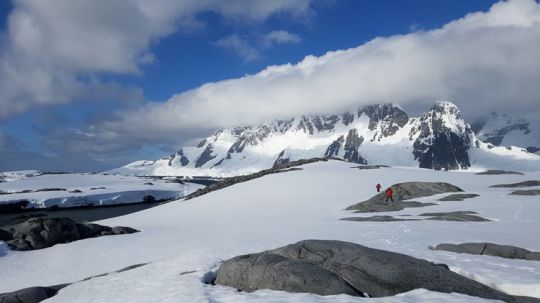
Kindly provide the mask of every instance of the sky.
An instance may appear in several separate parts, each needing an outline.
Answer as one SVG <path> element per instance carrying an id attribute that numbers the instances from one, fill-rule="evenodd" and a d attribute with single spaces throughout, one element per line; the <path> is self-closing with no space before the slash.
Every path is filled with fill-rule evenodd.
<path id="1" fill-rule="evenodd" d="M 437 100 L 445 99 L 456 103 L 468 119 L 474 119 L 494 110 L 518 115 L 540 112 L 540 4 L 534 0 L 489 1 L 441 0 L 362 1 L 348 0 L 227 0 L 93 0 L 0 0 L 0 170 L 40 169 L 51 171 L 103 171 L 142 159 L 157 159 L 212 133 L 216 128 L 249 125 L 272 119 L 315 113 L 338 113 L 368 104 L 394 102 L 408 109 L 426 109 Z"/>

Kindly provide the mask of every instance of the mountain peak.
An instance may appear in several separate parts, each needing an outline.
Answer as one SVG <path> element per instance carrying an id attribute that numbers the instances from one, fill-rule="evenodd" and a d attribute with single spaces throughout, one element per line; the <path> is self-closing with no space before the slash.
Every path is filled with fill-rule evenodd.
<path id="1" fill-rule="evenodd" d="M 116 171 L 122 173 L 152 175 L 195 175 L 226 176 L 251 173 L 295 160 L 317 157 L 334 157 L 361 164 L 379 164 L 420 167 L 439 170 L 456 169 L 466 169 L 487 159 L 507 158 L 500 163 L 511 163 L 515 166 L 515 157 L 534 161 L 528 164 L 540 166 L 540 158 L 517 149 L 511 151 L 485 144 L 477 140 L 473 130 L 464 120 L 460 111 L 454 103 L 442 100 L 436 103 L 419 117 L 411 119 L 399 105 L 391 103 L 361 106 L 358 110 L 339 114 L 304 115 L 283 120 L 272 120 L 252 126 L 221 129 L 202 141 L 196 146 L 183 148 L 171 157 L 161 159 L 147 165 L 127 166 Z M 491 162 L 486 164 L 494 168 L 510 169 L 504 166 L 493 166 Z"/>

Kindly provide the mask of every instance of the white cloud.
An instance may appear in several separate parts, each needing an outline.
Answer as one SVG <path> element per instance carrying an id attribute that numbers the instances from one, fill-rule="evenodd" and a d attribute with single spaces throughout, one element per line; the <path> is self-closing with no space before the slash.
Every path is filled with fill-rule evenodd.
<path id="1" fill-rule="evenodd" d="M 237 35 L 231 35 L 222 38 L 215 42 L 215 45 L 222 48 L 230 50 L 238 54 L 243 60 L 247 62 L 255 60 L 259 58 L 260 54 L 258 50 L 251 45 L 246 39 L 242 38 Z"/>
<path id="2" fill-rule="evenodd" d="M 404 104 L 427 104 L 439 99 L 449 99 L 456 102 L 466 113 L 484 113 L 497 108 L 503 111 L 521 110 L 525 111 L 540 110 L 540 80 L 540 5 L 532 0 L 514 0 L 497 3 L 487 12 L 474 13 L 449 23 L 438 29 L 376 39 L 353 49 L 330 52 L 320 57 L 308 56 L 299 63 L 268 67 L 257 74 L 208 84 L 174 96 L 164 103 L 149 104 L 135 111 L 120 113 L 120 119 L 96 126 L 93 130 L 95 135 L 100 136 L 100 132 L 119 137 L 143 141 L 171 141 L 171 138 L 189 138 L 193 131 L 227 126 L 246 125 L 273 118 L 284 118 L 306 113 L 340 112 L 364 104 L 387 102 L 396 102 Z"/>
<path id="3" fill-rule="evenodd" d="M 251 41 L 246 37 L 241 37 L 235 34 L 223 37 L 215 42 L 214 44 L 219 47 L 232 51 L 241 57 L 246 63 L 260 58 L 264 50 L 279 44 L 286 44 L 297 43 L 301 41 L 301 38 L 297 35 L 284 30 L 276 30 L 260 35 L 255 35 L 255 37 L 251 37 L 251 40 L 257 40 L 255 41 Z"/>
<path id="4" fill-rule="evenodd" d="M 283 44 L 298 43 L 302 40 L 301 39 L 297 34 L 291 33 L 285 30 L 275 30 L 277 31 L 273 31 L 266 34 L 262 37 L 263 43 L 266 47 L 273 46 L 271 45 L 278 44 Z"/>
<path id="5" fill-rule="evenodd" d="M 236 22 L 260 22 L 275 14 L 289 14 L 297 18 L 308 18 L 311 14 L 311 0 L 288 1 L 242 0 L 223 1 L 219 0 L 114 0 L 50 0 L 46 1 L 32 0 L 13 0 L 13 9 L 9 14 L 7 32 L 3 35 L 0 50 L 0 119 L 29 109 L 36 105 L 62 103 L 69 102 L 85 93 L 87 80 L 98 81 L 101 74 L 136 74 L 141 72 L 141 65 L 153 63 L 154 59 L 151 49 L 160 39 L 177 31 L 192 31 L 205 25 L 197 16 L 204 12 L 211 12 Z"/>

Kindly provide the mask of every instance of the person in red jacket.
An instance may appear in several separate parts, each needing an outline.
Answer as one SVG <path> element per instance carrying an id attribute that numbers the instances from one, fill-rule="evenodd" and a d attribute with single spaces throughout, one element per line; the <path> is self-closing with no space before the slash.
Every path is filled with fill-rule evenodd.
<path id="1" fill-rule="evenodd" d="M 393 197 L 393 190 L 389 187 L 386 191 L 386 202 L 387 204 L 389 199 L 393 202 L 394 202 Z"/>
<path id="2" fill-rule="evenodd" d="M 378 183 L 376 186 L 377 193 L 378 191 L 379 193 L 382 186 Z"/>

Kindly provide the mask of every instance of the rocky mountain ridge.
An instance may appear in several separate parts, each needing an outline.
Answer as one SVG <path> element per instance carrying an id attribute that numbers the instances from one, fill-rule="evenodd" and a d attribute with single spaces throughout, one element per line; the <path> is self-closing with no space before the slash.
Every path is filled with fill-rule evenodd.
<path id="1" fill-rule="evenodd" d="M 114 173 L 144 175 L 211 175 L 216 176 L 245 174 L 280 165 L 296 160 L 317 157 L 334 157 L 358 164 L 381 164 L 418 167 L 439 170 L 467 169 L 472 167 L 507 168 L 517 161 L 522 162 L 518 166 L 531 167 L 540 167 L 540 157 L 522 148 L 514 147 L 497 147 L 493 144 L 485 143 L 478 139 L 472 127 L 465 122 L 459 109 L 453 103 L 446 101 L 439 101 L 419 117 L 410 117 L 400 106 L 393 104 L 370 105 L 339 115 L 306 115 L 286 120 L 274 120 L 250 127 L 222 128 L 202 140 L 194 147 L 184 147 L 174 154 L 155 161 L 138 161 L 112 171 Z"/>

